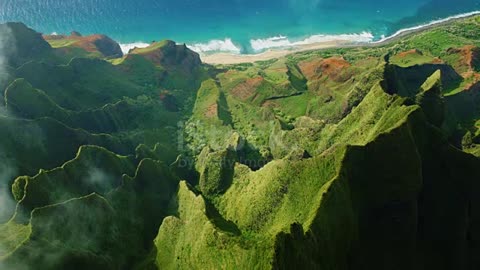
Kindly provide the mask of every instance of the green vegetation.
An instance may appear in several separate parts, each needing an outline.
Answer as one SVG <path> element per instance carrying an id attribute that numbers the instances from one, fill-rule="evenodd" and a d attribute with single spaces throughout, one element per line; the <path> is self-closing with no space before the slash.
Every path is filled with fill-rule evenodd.
<path id="1" fill-rule="evenodd" d="M 394 56 L 390 59 L 392 64 L 394 64 L 401 67 L 410 67 L 412 66 L 426 64 L 434 62 L 435 59 L 433 57 L 424 55 L 421 51 L 413 50 L 415 51 L 405 52 Z"/>
<path id="2" fill-rule="evenodd" d="M 158 42 L 155 42 L 153 43 L 149 46 L 145 48 L 136 48 L 130 53 L 135 54 L 143 54 L 151 52 L 153 52 L 164 47 L 168 44 L 168 41 L 162 41 Z"/>
<path id="3" fill-rule="evenodd" d="M 133 50 L 127 55 L 118 54 L 118 44 L 104 36 L 42 36 L 21 24 L 7 24 L 18 47 L 18 54 L 7 57 L 0 115 L 0 269 L 295 269 L 476 269 L 480 267 L 479 255 L 480 140 L 480 20 L 475 17 L 446 24 L 379 46 L 340 48 L 296 53 L 279 59 L 239 65 L 213 66 L 202 64 L 199 55 L 172 41 L 155 42 L 146 48 Z"/>

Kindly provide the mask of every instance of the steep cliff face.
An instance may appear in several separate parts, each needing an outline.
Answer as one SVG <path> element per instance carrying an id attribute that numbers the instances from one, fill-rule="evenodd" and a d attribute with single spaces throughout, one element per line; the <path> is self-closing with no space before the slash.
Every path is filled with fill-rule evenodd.
<path id="1" fill-rule="evenodd" d="M 463 71 L 463 73 L 467 73 L 473 71 L 479 71 L 480 67 L 480 48 L 473 45 L 467 45 L 460 48 L 449 48 L 447 51 L 448 54 L 456 57 L 458 60 L 454 63 L 457 70 Z"/>
<path id="2" fill-rule="evenodd" d="M 236 157 L 244 155 L 248 145 L 261 145 L 266 141 L 269 148 L 256 147 L 257 154 L 248 156 L 259 162 L 260 153 L 273 156 L 273 160 L 253 170 L 239 159 L 233 169 L 233 180 L 221 174 L 225 164 L 212 159 L 208 164 L 210 171 L 217 172 L 211 184 L 231 184 L 212 193 L 206 189 L 182 186 L 174 201 L 179 213 L 165 219 L 155 242 L 157 249 L 157 266 L 169 269 L 200 269 L 197 260 L 208 267 L 223 266 L 229 267 L 273 269 L 467 269 L 480 267 L 474 254 L 478 254 L 478 203 L 480 171 L 480 159 L 451 146 L 446 126 L 450 125 L 452 112 L 470 111 L 466 117 L 477 122 L 475 95 L 475 87 L 463 88 L 469 81 L 454 64 L 457 59 L 446 49 L 436 56 L 426 45 L 421 49 L 408 48 L 409 43 L 419 44 L 423 37 L 398 44 L 407 48 L 392 59 L 390 50 L 374 50 L 377 58 L 368 59 L 369 53 L 350 52 L 341 57 L 323 57 L 307 53 L 267 63 L 239 66 L 217 76 L 218 83 L 205 84 L 199 93 L 194 118 L 202 124 L 192 125 L 188 132 L 192 137 L 186 142 L 194 149 L 203 144 L 216 147 L 218 154 L 227 152 L 228 146 L 218 141 L 232 129 L 245 138 L 245 144 Z M 297 96 L 283 96 L 258 105 L 254 102 L 262 93 L 262 81 L 282 83 L 282 64 L 296 65 L 306 80 L 307 91 Z M 220 93 L 224 92 L 232 121 L 230 127 L 208 113 L 209 104 L 215 104 Z M 197 151 L 200 164 L 205 164 L 209 151 Z M 205 165 L 196 168 L 204 174 Z M 452 37 L 444 46 L 457 41 Z M 194 131 L 205 135 L 195 137 Z"/>
<path id="3" fill-rule="evenodd" d="M 96 54 L 102 57 L 111 58 L 118 58 L 123 56 L 123 53 L 119 44 L 107 36 L 98 34 L 94 35 L 84 36 L 77 32 L 72 32 L 70 36 L 64 35 L 43 35 L 44 39 L 55 47 L 60 49 L 67 54 L 76 48 L 84 50 L 89 53 Z"/>
<path id="4" fill-rule="evenodd" d="M 2 45 L 2 53 L 4 53 L 8 61 L 12 66 L 17 67 L 28 61 L 35 59 L 45 59 L 52 56 L 52 47 L 44 40 L 40 34 L 29 28 L 22 23 L 7 23 L 0 25 L 0 31 L 2 34 L 2 42 L 6 43 Z"/>
<path id="5" fill-rule="evenodd" d="M 450 146 L 438 127 L 442 123 L 441 76 L 440 70 L 425 81 L 420 90 L 419 105 L 414 105 L 407 99 L 387 94 L 387 90 L 376 86 L 371 89 L 363 101 L 344 119 L 337 125 L 326 126 L 317 140 L 309 141 L 318 152 L 312 158 L 307 155 L 292 160 L 290 155 L 271 162 L 255 173 L 242 165 L 236 165 L 230 187 L 212 198 L 212 193 L 202 190 L 203 199 L 209 198 L 221 217 L 231 223 L 230 227 L 215 226 L 222 238 L 215 238 L 208 233 L 195 241 L 198 246 L 209 246 L 208 254 L 216 254 L 210 259 L 206 259 L 206 248 L 197 249 L 190 255 L 170 250 L 183 250 L 193 242 L 185 238 L 171 238 L 167 235 L 192 235 L 197 221 L 188 215 L 167 219 L 161 228 L 156 242 L 158 265 L 169 269 L 190 267 L 199 268 L 193 261 L 202 256 L 205 265 L 242 265 L 247 268 L 263 267 L 277 269 L 290 269 L 296 267 L 312 269 L 465 269 L 478 266 L 476 260 L 469 255 L 477 253 L 472 235 L 478 235 L 478 229 L 475 225 L 478 213 L 472 213 L 472 207 L 477 204 L 479 171 L 480 160 Z M 178 200 L 178 209 L 192 209 L 191 201 Z M 292 150 L 299 135 L 292 135 L 292 141 L 285 141 L 280 145 L 289 145 Z M 266 248 L 268 252 L 253 259 L 250 254 Z M 282 140 L 290 133 L 297 134 L 302 130 L 283 130 Z M 209 166 L 217 167 L 220 172 L 225 163 L 211 162 Z M 220 218 L 208 215 L 208 210 L 203 219 L 213 221 Z M 237 261 L 225 255 L 235 252 Z M 227 180 L 226 176 L 216 173 L 216 178 Z M 434 254 L 443 254 L 443 260 L 437 260 Z M 436 239 L 444 239 L 445 243 L 435 244 Z M 187 226 L 174 226 L 173 223 L 191 224 Z M 445 206 L 448 199 L 456 202 Z M 162 243 L 169 243 L 166 248 Z"/>
<path id="6" fill-rule="evenodd" d="M 198 54 L 198 53 L 192 51 L 187 48 L 186 45 L 177 45 L 174 41 L 168 40 L 152 43 L 149 47 L 140 49 L 138 48 L 132 49 L 128 54 L 136 54 L 140 55 L 144 57 L 150 61 L 155 64 L 166 68 L 167 70 L 172 69 L 180 69 L 188 73 L 193 71 L 197 67 L 202 63 Z"/>
<path id="7" fill-rule="evenodd" d="M 143 48 L 134 48 L 125 56 L 117 66 L 128 74 L 140 72 L 137 77 L 142 78 L 142 82 L 149 84 L 156 81 L 162 88 L 171 90 L 176 89 L 184 89 L 193 92 L 199 88 L 202 81 L 208 78 L 205 67 L 203 68 L 199 55 L 189 49 L 184 45 L 177 45 L 174 41 L 164 40 L 166 41 L 154 42 L 149 47 Z"/>
<path id="8" fill-rule="evenodd" d="M 289 269 L 296 266 L 312 269 L 465 269 L 478 267 L 478 261 L 470 255 L 478 253 L 475 243 L 479 240 L 471 237 L 478 234 L 478 214 L 471 211 L 478 203 L 479 160 L 452 147 L 442 138 L 438 130 L 426 122 L 422 113 L 418 112 L 411 115 L 405 123 L 364 146 L 352 147 L 347 150 L 339 174 L 329 184 L 311 225 L 293 224 L 287 232 L 278 234 L 274 269 Z M 386 152 L 396 153 L 392 157 Z"/>
<path id="9" fill-rule="evenodd" d="M 118 43 L 110 38 L 104 35 L 93 35 L 95 36 L 87 37 L 87 41 L 92 42 L 97 49 L 106 57 L 110 57 L 114 58 L 123 56 L 123 53 Z"/>

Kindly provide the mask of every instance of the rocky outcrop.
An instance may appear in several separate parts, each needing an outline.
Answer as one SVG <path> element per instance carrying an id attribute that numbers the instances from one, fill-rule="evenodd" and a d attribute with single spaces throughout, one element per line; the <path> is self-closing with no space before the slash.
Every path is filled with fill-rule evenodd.
<path id="1" fill-rule="evenodd" d="M 86 37 L 84 42 L 88 44 L 89 44 L 90 41 L 97 49 L 100 52 L 106 57 L 119 57 L 123 56 L 123 53 L 118 43 L 107 36 L 103 35 L 94 35 L 92 36 Z"/>
<path id="2" fill-rule="evenodd" d="M 65 35 L 44 35 L 44 39 L 48 41 L 57 41 L 61 40 L 65 41 L 66 47 L 74 47 L 81 48 L 88 52 L 98 52 L 103 56 L 109 58 L 115 58 L 122 57 L 123 53 L 119 44 L 108 36 L 104 35 L 94 34 L 96 35 L 83 36 L 79 33 L 74 31 L 69 36 Z"/>
<path id="3" fill-rule="evenodd" d="M 199 156 L 197 168 L 200 174 L 199 185 L 200 185 L 200 189 L 205 196 L 210 196 L 225 192 L 228 188 L 233 180 L 234 168 L 237 157 L 235 149 L 230 148 L 223 150 L 214 152 L 208 147 L 206 147 Z"/>
<path id="4" fill-rule="evenodd" d="M 141 55 L 150 61 L 157 65 L 159 65 L 169 70 L 181 70 L 187 73 L 190 73 L 197 67 L 201 64 L 201 60 L 199 54 L 187 48 L 185 44 L 181 45 L 177 45 L 174 41 L 168 40 L 152 43 L 149 47 L 145 48 L 136 48 L 131 50 L 128 54 L 137 54 Z"/>
<path id="5" fill-rule="evenodd" d="M 24 63 L 33 59 L 38 59 L 47 56 L 52 50 L 51 46 L 42 38 L 41 34 L 29 28 L 22 23 L 7 23 L 5 24 L 0 24 L 0 33 L 2 37 L 3 44 L 2 45 L 2 49 L 7 57 L 8 63 L 16 67 L 21 65 Z"/>
<path id="6" fill-rule="evenodd" d="M 426 82 L 422 85 L 420 90 L 416 97 L 416 101 L 422 108 L 425 114 L 428 121 L 435 126 L 441 127 L 445 117 L 444 115 L 445 109 L 445 102 L 442 95 L 441 74 L 440 69 L 431 76 L 426 80 Z"/>
<path id="7" fill-rule="evenodd" d="M 460 57 L 459 61 L 456 64 L 457 68 L 463 68 L 461 67 L 467 68 L 468 71 L 476 71 L 480 69 L 480 48 L 472 45 L 466 45 L 466 46 L 459 48 L 450 48 L 447 50 L 447 54 L 452 55 L 459 55 Z"/>
<path id="8" fill-rule="evenodd" d="M 457 73 L 455 69 L 448 65 L 444 64 L 425 64 L 406 67 L 402 67 L 392 64 L 388 64 L 385 70 L 384 77 L 389 90 L 392 94 L 394 93 L 403 96 L 407 96 L 411 97 L 419 93 L 419 89 L 428 77 L 438 70 L 440 70 L 442 75 L 440 80 L 445 89 L 454 89 L 461 83 L 462 77 Z"/>
<path id="9" fill-rule="evenodd" d="M 336 82 L 343 82 L 347 81 L 351 78 L 353 74 L 346 71 L 352 65 L 344 59 L 340 57 L 332 57 L 325 59 L 321 59 L 310 61 L 303 62 L 298 65 L 301 71 L 308 80 L 319 80 L 323 78 L 328 78 Z"/>

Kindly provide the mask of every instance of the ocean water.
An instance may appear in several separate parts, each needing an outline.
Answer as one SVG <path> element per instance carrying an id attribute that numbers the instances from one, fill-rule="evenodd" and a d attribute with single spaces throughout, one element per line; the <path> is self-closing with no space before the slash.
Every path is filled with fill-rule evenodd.
<path id="1" fill-rule="evenodd" d="M 413 27 L 451 16 L 480 10 L 480 0 L 290 0 L 105 0 L 0 0 L 0 22 L 13 21 L 21 21 L 40 32 L 48 34 L 55 33 L 68 33 L 74 30 L 84 34 L 101 33 L 106 34 L 121 43 L 124 50 L 136 46 L 144 46 L 154 40 L 171 39 L 179 43 L 185 43 L 191 48 L 199 52 L 257 53 L 271 48 L 291 46 L 341 38 L 361 42 L 374 42 L 390 36 L 403 29 Z"/>

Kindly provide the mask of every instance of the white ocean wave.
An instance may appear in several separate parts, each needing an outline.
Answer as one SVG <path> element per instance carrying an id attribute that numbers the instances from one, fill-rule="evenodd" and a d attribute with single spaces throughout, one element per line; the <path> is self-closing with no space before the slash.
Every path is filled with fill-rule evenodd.
<path id="1" fill-rule="evenodd" d="M 304 45 L 321 42 L 336 41 L 346 41 L 363 43 L 367 42 L 371 42 L 374 38 L 373 34 L 369 32 L 361 32 L 363 33 L 355 34 L 351 34 L 329 35 L 314 35 L 302 41 L 296 42 L 295 41 L 294 45 Z"/>
<path id="2" fill-rule="evenodd" d="M 287 37 L 283 36 L 279 36 L 275 37 L 271 37 L 266 39 L 254 39 L 250 40 L 250 44 L 254 51 L 260 51 L 271 48 L 285 47 L 294 46 L 293 44 Z"/>
<path id="3" fill-rule="evenodd" d="M 432 21 L 428 23 L 412 27 L 402 29 L 391 35 L 387 37 L 383 36 L 380 40 L 372 42 L 373 43 L 379 43 L 384 42 L 410 31 L 420 30 L 434 25 L 447 22 L 455 19 L 459 19 L 468 17 L 480 14 L 480 11 L 471 11 L 473 12 L 464 13 L 452 16 L 442 19 Z"/>
<path id="4" fill-rule="evenodd" d="M 275 36 L 270 38 L 269 39 L 273 41 L 278 40 L 282 40 L 288 38 L 286 36 L 280 35 L 279 36 Z"/>
<path id="5" fill-rule="evenodd" d="M 237 54 L 241 52 L 240 48 L 236 46 L 230 38 L 227 38 L 223 40 L 211 40 L 207 43 L 194 43 L 196 44 L 187 45 L 187 47 L 194 51 L 199 53 L 214 52 L 222 52 L 237 53 Z"/>
<path id="6" fill-rule="evenodd" d="M 149 46 L 150 45 L 149 43 L 141 42 L 135 42 L 133 43 L 119 44 L 123 53 L 126 54 L 132 49 L 135 48 L 144 48 Z"/>
<path id="7" fill-rule="evenodd" d="M 339 41 L 364 42 L 369 42 L 373 41 L 374 37 L 371 33 L 367 32 L 361 32 L 363 33 L 353 34 L 325 35 L 321 34 L 317 35 L 313 35 L 305 39 L 297 41 L 291 41 L 288 37 L 284 36 L 278 36 L 272 37 L 265 39 L 254 39 L 250 40 L 250 44 L 253 50 L 257 52 L 273 48 L 282 48 L 299 46 L 312 44 L 322 42 L 335 41 Z"/>

